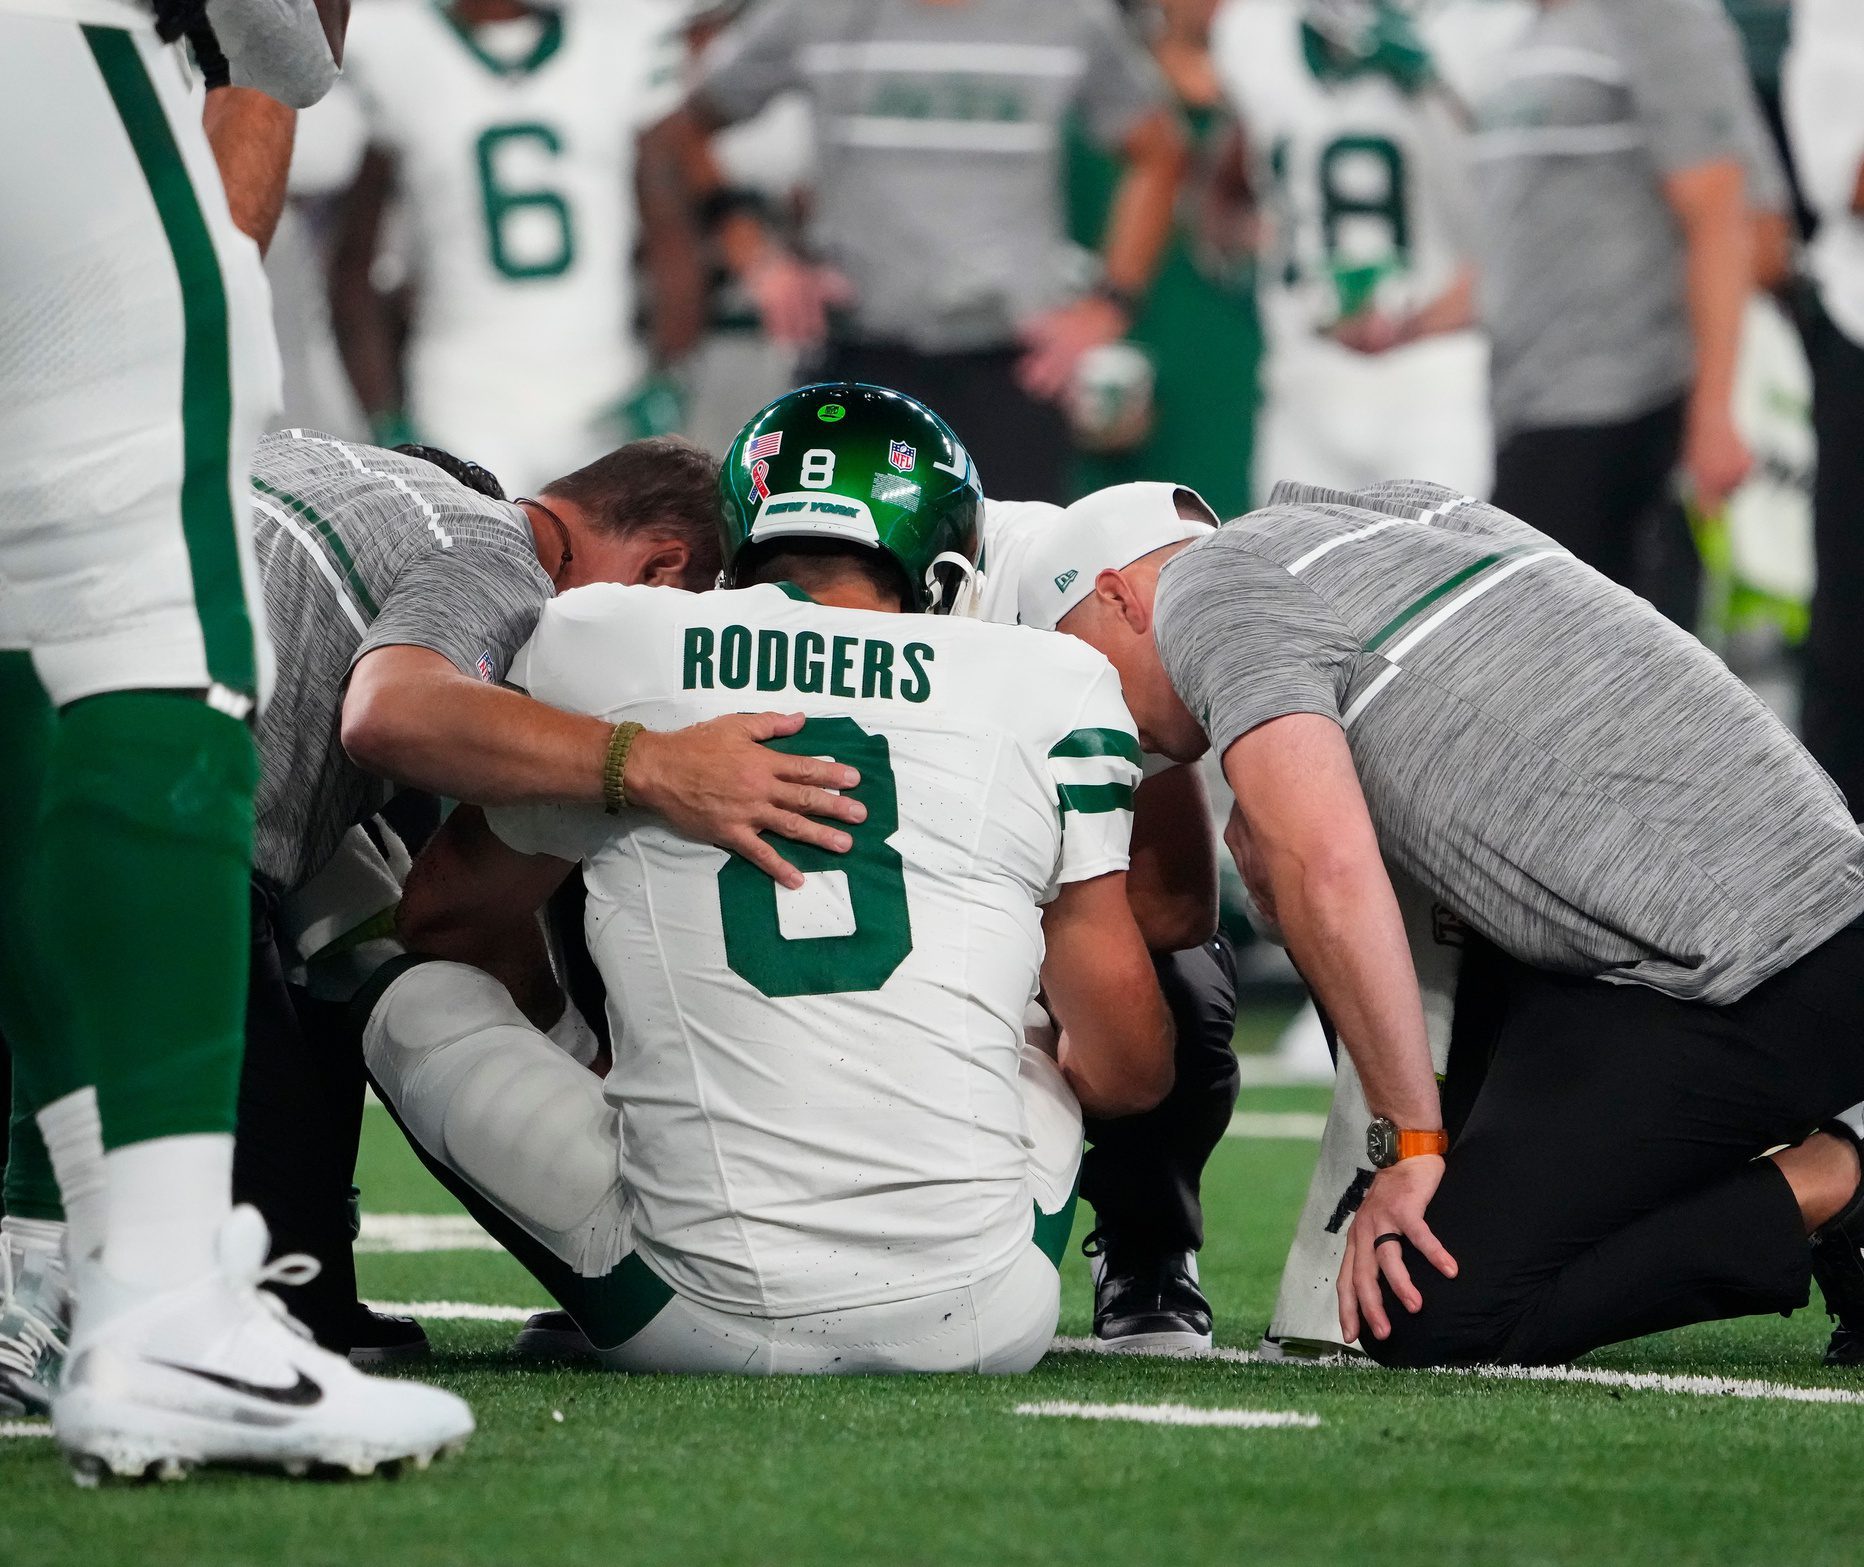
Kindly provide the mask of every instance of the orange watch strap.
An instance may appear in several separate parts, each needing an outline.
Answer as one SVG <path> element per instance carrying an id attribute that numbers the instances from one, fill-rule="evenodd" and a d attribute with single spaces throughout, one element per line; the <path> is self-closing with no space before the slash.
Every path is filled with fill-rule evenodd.
<path id="1" fill-rule="evenodd" d="M 1397 1158 L 1401 1161 L 1408 1158 L 1427 1155 L 1443 1156 L 1447 1152 L 1449 1140 L 1447 1132 L 1443 1130 L 1425 1131 L 1400 1129 L 1396 1134 Z"/>

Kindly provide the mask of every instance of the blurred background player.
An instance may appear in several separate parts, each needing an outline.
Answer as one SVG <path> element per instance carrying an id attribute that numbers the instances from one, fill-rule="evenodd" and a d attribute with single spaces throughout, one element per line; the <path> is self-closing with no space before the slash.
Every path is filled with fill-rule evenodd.
<path id="1" fill-rule="evenodd" d="M 1705 514 L 1715 512 L 1747 475 L 1751 457 L 1734 421 L 1733 392 L 1743 319 L 1754 276 L 1745 170 L 1760 153 L 1763 133 L 1736 32 L 1715 0 L 1542 0 L 1536 17 L 1503 57 L 1477 107 L 1478 254 L 1481 312 L 1492 346 L 1492 406 L 1497 434 L 1496 504 L 1553 536 L 1607 576 L 1638 589 L 1682 625 L 1696 622 L 1695 567 L 1681 520 L 1684 496 Z"/>
<path id="2" fill-rule="evenodd" d="M 652 383 L 653 368 L 686 352 L 699 331 L 705 278 L 677 190 L 637 155 L 640 133 L 677 103 L 683 54 L 682 9 L 671 0 L 557 7 L 506 0 L 372 0 L 358 9 L 348 72 L 368 115 L 369 147 L 346 203 L 331 274 L 333 326 L 358 397 L 383 445 L 420 438 L 482 464 L 518 493 L 592 460 L 631 436 L 660 433 L 679 424 L 679 410 Z M 408 286 L 392 298 L 378 285 L 391 208 L 404 236 Z M 634 277 L 638 244 L 649 285 L 651 343 L 640 333 Z"/>
<path id="3" fill-rule="evenodd" d="M 12 1328 L 60 1268 L 32 1204 L 63 1200 L 76 1301 L 69 1356 L 52 1402 L 53 1431 L 82 1481 L 208 1461 L 372 1468 L 462 1443 L 473 1427 L 464 1403 L 436 1389 L 372 1382 L 300 1337 L 260 1299 L 267 1236 L 257 1214 L 229 1202 L 256 760 L 248 723 L 270 680 L 242 499 L 253 442 L 279 391 L 269 300 L 251 233 L 268 236 L 276 220 L 293 129 L 290 112 L 210 93 L 204 117 L 174 43 L 186 30 L 215 82 L 303 106 L 326 92 L 338 69 L 347 6 L 338 0 L 148 6 L 123 0 L 31 0 L 0 13 L 0 185 L 9 215 L 0 245 L 0 575 L 0 760 L 10 805 L 0 856 L 0 1004 L 26 1109 L 9 1160 L 23 1169 L 0 1249 L 0 1314 Z M 0 1372 L 18 1402 L 44 1407 L 36 1356 Z M 28 1343 L 55 1353 L 64 1325 L 41 1319 Z"/>
<path id="4" fill-rule="evenodd" d="M 1286 477 L 1349 488 L 1403 472 L 1428 472 L 1476 496 L 1487 493 L 1492 443 L 1486 409 L 1486 346 L 1474 326 L 1466 125 L 1462 108 L 1437 71 L 1423 34 L 1392 0 L 1226 0 L 1213 23 L 1212 48 L 1216 69 L 1243 130 L 1264 233 L 1256 274 L 1266 353 L 1255 463 L 1257 494 Z"/>
<path id="5" fill-rule="evenodd" d="M 885 384 L 926 399 L 962 430 L 997 491 L 1023 500 L 1065 500 L 1070 446 L 1063 404 L 1085 353 L 1124 337 L 1169 234 L 1185 145 L 1155 65 L 1108 0 L 759 0 L 707 49 L 690 99 L 668 132 L 717 221 L 728 262 L 753 295 L 770 335 L 809 351 L 808 376 Z M 755 114 L 782 91 L 806 89 L 814 111 L 818 172 L 806 254 L 787 249 L 723 183 L 702 144 L 706 134 Z M 1097 265 L 1068 242 L 1063 207 L 1064 128 L 1074 114 L 1126 163 Z"/>
<path id="6" fill-rule="evenodd" d="M 1786 69 L 1787 109 L 1800 176 L 1819 225 L 1810 254 L 1816 289 L 1807 330 L 1818 453 L 1815 499 L 1817 580 L 1806 649 L 1804 728 L 1805 742 L 1845 793 L 1854 814 L 1864 811 L 1864 662 L 1855 634 L 1864 605 L 1864 89 L 1864 11 L 1841 0 L 1802 0 L 1793 17 L 1793 40 Z"/>

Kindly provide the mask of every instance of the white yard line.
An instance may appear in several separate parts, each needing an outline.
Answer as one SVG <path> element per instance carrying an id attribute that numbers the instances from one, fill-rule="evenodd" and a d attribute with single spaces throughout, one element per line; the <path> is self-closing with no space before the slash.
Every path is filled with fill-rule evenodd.
<path id="1" fill-rule="evenodd" d="M 1306 1112 L 1237 1112 L 1232 1118 L 1225 1135 L 1232 1138 L 1317 1141 L 1322 1138 L 1328 1119 L 1324 1113 Z"/>
<path id="2" fill-rule="evenodd" d="M 50 1438 L 52 1433 L 49 1421 L 12 1421 L 0 1422 L 0 1440 L 15 1439 Z"/>
<path id="3" fill-rule="evenodd" d="M 1506 1381 L 1577 1384 L 1701 1397 L 1817 1404 L 1864 1405 L 1864 1389 L 1804 1386 L 1754 1379 L 1658 1373 L 1642 1373 L 1583 1367 L 1534 1367 L 1480 1366 L 1442 1369 L 1418 1374 Z M 1371 1372 L 1377 1369 L 1365 1361 L 1332 1358 L 1319 1360 L 1269 1359 L 1258 1352 L 1227 1347 L 1218 1347 L 1200 1353 L 1156 1357 L 1183 1360 L 1212 1360 L 1233 1364 L 1272 1365 L 1297 1371 L 1318 1368 Z M 1093 1338 L 1058 1337 L 1052 1346 L 1056 1351 L 1107 1353 Z"/>
<path id="4" fill-rule="evenodd" d="M 355 1248 L 358 1254 L 396 1254 L 465 1251 L 499 1252 L 504 1249 L 468 1215 L 374 1214 L 365 1212 L 362 1218 L 361 1234 Z"/>
<path id="5" fill-rule="evenodd" d="M 1238 1081 L 1244 1087 L 1319 1087 L 1331 1090 L 1334 1084 L 1334 1075 L 1317 1076 L 1312 1070 L 1293 1066 L 1283 1061 L 1278 1055 L 1267 1053 L 1238 1055 Z"/>
<path id="6" fill-rule="evenodd" d="M 490 1322 L 523 1323 L 532 1315 L 551 1308 L 541 1305 L 524 1307 L 461 1302 L 433 1301 L 409 1302 L 369 1302 L 370 1308 L 383 1313 L 435 1320 L 456 1320 Z"/>
<path id="7" fill-rule="evenodd" d="M 1238 1409 L 1213 1409 L 1177 1404 L 1100 1404 L 1053 1401 L 1017 1405 L 1014 1412 L 1022 1416 L 1054 1417 L 1160 1425 L 1259 1429 L 1316 1428 L 1322 1423 L 1317 1415 L 1296 1412 Z"/>

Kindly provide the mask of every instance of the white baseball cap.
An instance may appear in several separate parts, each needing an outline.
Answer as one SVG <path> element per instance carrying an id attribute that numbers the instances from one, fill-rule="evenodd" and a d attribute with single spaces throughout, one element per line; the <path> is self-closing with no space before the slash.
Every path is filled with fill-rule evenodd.
<path id="1" fill-rule="evenodd" d="M 1017 589 L 1019 620 L 1024 625 L 1052 631 L 1068 612 L 1092 593 L 1098 574 L 1107 569 L 1118 570 L 1165 546 L 1206 536 L 1214 531 L 1219 519 L 1206 501 L 1190 487 L 1167 482 L 1134 482 L 1098 490 L 1066 507 L 1028 552 L 1023 562 Z M 1188 520 L 1179 514 L 1186 501 L 1209 520 Z"/>

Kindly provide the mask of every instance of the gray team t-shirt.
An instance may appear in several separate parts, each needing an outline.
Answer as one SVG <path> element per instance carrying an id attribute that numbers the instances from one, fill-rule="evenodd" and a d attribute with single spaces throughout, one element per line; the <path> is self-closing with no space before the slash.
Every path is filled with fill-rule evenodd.
<path id="1" fill-rule="evenodd" d="M 1284 484 L 1268 505 L 1185 550 L 1161 574 L 1156 635 L 1168 674 L 1219 752 L 1260 724 L 1293 713 L 1317 713 L 1343 724 L 1384 856 L 1516 958 L 1545 969 L 1636 982 L 1684 999 L 1725 1005 L 1795 961 L 1864 912 L 1864 839 L 1836 787 L 1781 723 L 1713 654 L 1642 601 L 1511 516 L 1436 485 L 1397 481 L 1348 496 Z"/>
<path id="2" fill-rule="evenodd" d="M 425 461 L 295 428 L 265 436 L 255 452 L 252 482 L 255 542 L 277 672 L 273 694 L 258 725 L 260 776 L 256 804 L 255 868 L 283 891 L 295 888 L 324 864 L 347 829 L 385 804 L 392 787 L 352 764 L 340 744 L 339 721 L 344 689 L 353 663 L 373 649 L 398 644 L 432 649 L 474 678 L 500 682 L 554 590 L 538 563 L 528 523 L 519 508 L 478 495 Z"/>
<path id="3" fill-rule="evenodd" d="M 694 97 L 711 118 L 727 124 L 747 119 L 782 91 L 801 88 L 812 102 L 819 151 L 811 241 L 818 256 L 845 271 L 857 289 L 849 330 L 859 340 L 903 342 L 925 351 L 961 351 L 1005 345 L 1025 318 L 1065 301 L 1085 285 L 1080 257 L 1068 241 L 1062 205 L 1064 125 L 1077 112 L 1097 141 L 1116 146 L 1143 116 L 1170 103 L 1162 77 L 1109 0 L 968 0 L 964 5 L 931 5 L 919 0 L 759 0 L 705 55 Z"/>
<path id="4" fill-rule="evenodd" d="M 1475 154 L 1480 311 L 1492 341 L 1491 395 L 1498 432 L 1628 420 L 1684 395 L 1693 374 L 1693 342 L 1687 313 L 1682 234 L 1661 188 L 1666 177 L 1715 160 L 1771 164 L 1736 33 L 1717 0 L 1567 0 L 1541 8 L 1519 42 L 1498 62 L 1493 89 L 1478 100 Z"/>

